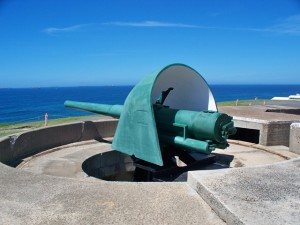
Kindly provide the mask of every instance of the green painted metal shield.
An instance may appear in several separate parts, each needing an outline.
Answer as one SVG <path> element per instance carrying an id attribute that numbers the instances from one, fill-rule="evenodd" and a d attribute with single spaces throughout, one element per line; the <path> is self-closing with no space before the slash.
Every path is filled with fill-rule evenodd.
<path id="1" fill-rule="evenodd" d="M 136 157 L 157 165 L 163 166 L 161 151 L 157 131 L 153 109 L 153 105 L 161 92 L 166 90 L 170 87 L 174 88 L 167 98 L 164 104 L 176 109 L 192 110 L 196 111 L 209 110 L 217 111 L 215 100 L 209 87 L 201 75 L 191 68 L 182 64 L 173 64 L 154 72 L 148 76 L 135 86 L 126 99 L 120 118 L 119 122 L 113 142 L 112 147 L 119 151 Z"/>

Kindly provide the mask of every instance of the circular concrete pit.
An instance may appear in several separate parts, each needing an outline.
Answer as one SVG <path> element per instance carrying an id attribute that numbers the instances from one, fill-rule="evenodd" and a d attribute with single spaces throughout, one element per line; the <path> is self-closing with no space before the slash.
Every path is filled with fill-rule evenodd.
<path id="1" fill-rule="evenodd" d="M 99 142 L 94 140 L 82 141 L 56 147 L 41 152 L 21 159 L 16 168 L 39 174 L 43 174 L 62 177 L 71 177 L 75 178 L 92 177 L 108 181 L 134 181 L 134 175 L 135 167 L 132 158 L 127 155 L 112 149 L 110 144 L 111 138 L 107 138 L 105 142 Z M 213 152 L 216 157 L 216 163 L 203 167 L 199 167 L 200 170 L 209 170 L 233 167 L 245 167 L 270 164 L 286 160 L 290 153 L 281 149 L 279 153 L 262 150 L 262 146 L 238 141 L 230 141 L 232 142 L 229 148 L 225 150 L 217 150 Z M 187 174 L 186 172 L 174 181 L 187 181 Z M 182 161 L 177 161 L 178 165 L 182 167 Z M 282 155 L 284 153 L 287 155 Z"/>
<path id="2" fill-rule="evenodd" d="M 124 154 L 117 151 L 110 151 L 102 153 L 93 156 L 89 158 L 83 162 L 82 167 L 83 171 L 89 176 L 108 181 L 133 181 L 133 177 L 135 169 L 133 162 L 130 156 Z"/>
<path id="3" fill-rule="evenodd" d="M 80 224 L 95 224 L 100 222 L 106 224 L 151 224 L 159 222 L 169 224 L 225 224 L 196 192 L 185 182 L 173 183 L 165 182 L 161 183 L 127 182 L 108 182 L 103 180 L 131 180 L 134 167 L 130 157 L 111 149 L 111 144 L 103 139 L 109 140 L 113 136 L 117 121 L 115 120 L 107 119 L 102 121 L 84 122 L 40 129 L 14 136 L 0 139 L 0 171 L 0 194 L 1 198 L 0 209 L 0 224 L 20 224 L 29 223 L 34 224 L 57 223 Z M 236 141 L 231 143 L 230 149 L 214 151 L 221 163 L 230 163 L 230 167 L 250 167 L 284 161 L 298 156 L 281 147 L 268 148 L 253 144 Z M 228 221 L 214 207 L 214 209 L 223 220 Z M 18 164 L 17 169 L 1 164 L 14 165 Z M 99 142 L 92 139 L 103 140 L 103 142 Z"/>
<path id="4" fill-rule="evenodd" d="M 4 139 L 0 144 L 2 145 L 1 154 L 2 161 L 8 165 L 12 165 L 19 169 L 25 170 L 40 174 L 44 174 L 62 177 L 93 177 L 110 181 L 134 181 L 133 174 L 136 169 L 130 156 L 111 149 L 111 143 L 118 121 L 114 119 L 104 118 L 97 121 L 86 121 L 78 123 L 70 124 L 39 129 L 8 138 Z M 231 141 L 231 146 L 225 150 L 217 150 L 213 152 L 216 157 L 217 163 L 207 166 L 199 168 L 201 170 L 225 168 L 230 167 L 243 167 L 270 164 L 292 158 L 295 154 L 291 153 L 285 148 L 281 146 L 280 152 L 276 152 L 276 149 L 271 151 L 260 145 L 236 141 Z M 173 180 L 182 181 L 187 181 L 187 173 L 183 173 L 177 180 L 176 176 Z M 177 165 L 182 166 L 181 162 L 177 160 Z"/>

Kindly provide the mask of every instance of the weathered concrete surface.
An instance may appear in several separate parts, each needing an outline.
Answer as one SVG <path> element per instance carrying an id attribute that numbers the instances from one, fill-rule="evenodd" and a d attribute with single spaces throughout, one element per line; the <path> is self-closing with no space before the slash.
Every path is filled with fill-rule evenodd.
<path id="1" fill-rule="evenodd" d="M 71 144 L 52 149 L 48 151 L 25 159 L 17 168 L 39 174 L 44 174 L 48 175 L 64 177 L 83 178 L 87 176 L 83 170 L 82 165 L 84 161 L 93 156 L 102 153 L 112 151 L 111 144 L 105 143 L 101 143 L 94 141 L 85 141 Z M 257 145 L 249 143 L 244 143 L 244 145 L 231 143 L 230 147 L 225 150 L 217 150 L 213 152 L 218 155 L 218 160 L 221 162 L 230 158 L 234 159 L 230 163 L 230 167 L 245 167 L 270 164 L 286 160 L 286 159 L 299 157 L 299 155 L 288 151 L 279 150 L 280 153 L 265 147 L 265 150 L 259 149 Z M 99 157 L 95 163 L 102 164 L 103 170 L 113 166 L 108 163 L 117 164 L 117 169 L 121 170 L 124 163 L 117 162 L 117 159 L 112 160 L 108 158 L 104 159 L 112 162 L 100 162 Z M 89 164 L 93 164 L 92 160 L 89 160 Z M 234 143 L 240 143 L 239 141 Z M 93 168 L 93 165 L 89 166 Z M 288 154 L 283 154 L 285 152 Z M 223 163 L 228 163 L 227 161 Z"/>
<path id="2" fill-rule="evenodd" d="M 104 143 L 100 143 L 93 141 L 87 141 L 79 143 L 62 146 L 60 150 L 54 151 L 50 150 L 48 154 L 42 154 L 36 157 L 26 159 L 20 166 L 23 170 L 30 171 L 34 173 L 45 174 L 56 176 L 74 177 L 83 181 L 84 177 L 89 183 L 90 179 L 86 177 L 79 165 L 86 159 L 91 156 L 100 152 L 111 151 L 110 144 Z M 257 145 L 249 143 L 243 143 L 243 145 L 232 144 L 228 149 L 215 151 L 219 156 L 217 157 L 232 156 L 233 160 L 230 165 L 233 167 L 246 167 L 258 165 L 272 164 L 276 162 L 286 161 L 286 158 L 291 157 L 299 157 L 299 155 L 286 151 L 287 155 L 282 155 L 283 150 L 280 150 L 280 155 L 276 153 L 276 147 L 274 150 L 270 149 L 267 152 L 264 145 L 265 150 L 260 149 Z M 213 184 L 219 186 L 227 190 L 230 194 L 235 196 L 233 201 L 237 208 L 244 207 L 245 203 L 238 204 L 245 195 L 238 192 L 236 188 L 230 188 L 226 187 L 228 179 L 224 178 L 225 179 Z M 233 207 L 233 213 L 225 211 L 223 212 L 226 217 L 222 217 L 229 224 L 234 220 L 237 225 L 241 222 L 239 217 L 235 217 L 236 209 Z M 135 186 L 138 183 L 133 183 L 111 182 L 111 184 L 115 183 L 118 185 L 123 184 L 125 189 L 132 189 L 133 195 L 135 195 Z M 200 196 L 205 200 L 218 197 L 219 193 L 213 193 L 213 197 L 210 197 L 210 192 L 201 191 L 204 196 Z M 159 192 L 164 192 L 166 183 L 156 183 L 155 189 Z M 181 192 L 182 182 L 177 187 L 175 182 L 174 184 L 170 184 L 174 190 L 168 190 L 171 192 Z M 197 183 L 199 181 L 192 181 L 192 186 L 197 190 L 198 186 L 206 190 L 207 187 L 205 182 L 202 186 Z M 149 195 L 157 195 L 151 185 L 152 190 L 149 194 L 145 188 L 144 198 L 149 198 Z M 249 205 L 243 210 L 248 210 L 254 213 L 253 216 L 257 216 L 256 205 L 253 210 Z M 240 183 L 239 177 L 230 178 L 230 184 Z M 252 196 L 245 197 L 246 201 L 251 201 L 252 197 L 257 203 L 260 197 Z M 223 204 L 219 208 L 212 206 L 216 211 L 218 213 L 222 212 Z M 241 221 L 247 224 L 255 224 L 257 220 L 253 221 Z M 207 215 L 209 219 L 213 214 L 213 218 L 216 216 L 209 210 Z M 103 188 L 103 183 L 107 184 L 108 182 L 99 181 L 99 187 Z M 267 224 L 268 220 L 263 219 L 259 224 Z M 200 177 L 207 181 L 207 175 L 206 173 Z M 189 182 L 194 179 L 198 178 L 193 176 L 189 178 Z M 270 186 L 260 186 L 260 188 L 265 188 L 270 189 Z M 265 217 L 272 216 L 267 212 L 265 212 Z M 84 195 L 90 195 L 90 189 L 87 189 L 87 193 Z M 248 182 L 252 182 L 248 174 L 247 176 Z M 147 184 L 145 183 L 140 183 L 140 188 Z M 167 197 L 166 199 L 160 199 L 163 201 L 170 201 Z M 265 174 L 262 179 L 269 179 Z M 248 189 L 252 187 L 246 183 Z M 144 209 L 141 209 L 140 213 L 144 213 Z M 148 220 L 141 222 L 144 223 L 148 223 Z M 262 166 L 259 170 L 265 170 Z M 206 222 L 201 219 L 198 222 Z M 284 146 L 277 146 L 280 149 Z M 284 183 L 282 186 L 286 189 L 286 188 Z M 183 223 L 188 223 L 188 221 L 184 221 Z M 209 174 L 214 173 L 215 172 L 209 172 Z M 260 185 L 264 185 L 259 181 Z M 193 216 L 197 217 L 200 215 L 195 215 Z M 172 222 L 172 224 L 176 224 L 176 222 Z M 272 176 L 269 180 L 272 181 Z M 170 210 L 168 209 L 160 209 L 163 210 Z M 165 218 L 164 221 L 169 220 Z M 196 217 L 195 219 L 191 221 L 196 221 Z M 159 221 L 159 223 L 165 223 L 160 221 Z M 164 204 L 169 204 L 165 202 Z"/>
<path id="3" fill-rule="evenodd" d="M 291 114 L 275 112 L 265 112 L 268 108 L 268 106 L 260 106 L 262 107 L 254 106 L 239 106 L 235 107 L 229 106 L 222 106 L 224 107 L 219 107 L 219 111 L 235 116 L 240 117 L 255 119 L 259 120 L 274 121 L 299 121 L 300 119 L 300 115 L 295 114 Z M 298 104 L 298 108 L 300 108 L 300 101 Z"/>
<path id="4" fill-rule="evenodd" d="M 97 121 L 85 121 L 61 125 L 53 126 L 45 128 L 36 129 L 31 131 L 8 137 L 2 138 L 0 140 L 0 162 L 8 164 L 26 157 L 46 150 L 52 148 L 70 143 L 92 139 L 98 139 L 100 140 L 104 138 L 113 136 L 118 122 L 118 120 L 114 119 L 103 118 Z"/>
<path id="5" fill-rule="evenodd" d="M 133 166 L 133 162 L 130 156 L 114 150 L 111 148 L 111 144 L 89 140 L 91 141 L 86 141 L 74 143 L 55 148 L 49 150 L 24 159 L 22 163 L 15 168 L 29 171 L 35 173 L 62 177 L 83 178 L 89 176 L 93 176 L 99 178 L 103 178 L 120 174 L 134 171 L 135 167 Z"/>
<path id="6" fill-rule="evenodd" d="M 100 143 L 96 141 L 84 141 L 66 145 L 48 150 L 39 154 L 24 159 L 22 163 L 15 168 L 41 174 L 63 177 L 82 178 L 87 177 L 82 168 L 82 165 L 85 160 L 95 155 L 109 151 L 112 151 L 110 144 L 104 143 Z"/>
<path id="7" fill-rule="evenodd" d="M 2 138 L 0 142 L 0 162 L 6 163 L 19 159 L 24 160 L 24 156 L 38 153 L 39 157 L 33 156 L 27 157 L 21 166 L 27 166 L 37 158 L 41 159 L 40 164 L 36 164 L 34 173 L 9 167 L 0 163 L 0 224 L 154 224 L 158 223 L 165 224 L 224 224 L 209 206 L 200 198 L 198 194 L 185 183 L 151 183 L 107 182 L 88 177 L 86 177 L 81 167 L 82 162 L 87 158 L 102 151 L 112 150 L 109 144 L 97 143 L 93 148 L 82 145 L 78 149 L 70 147 L 67 151 L 62 151 L 60 145 L 76 141 L 82 141 L 95 138 L 100 139 L 113 136 L 117 122 L 117 120 L 96 122 L 81 122 L 72 124 L 39 129 L 8 138 Z M 43 156 L 54 154 L 47 161 Z"/>
<path id="8" fill-rule="evenodd" d="M 232 142 L 231 140 L 230 146 L 225 150 L 217 150 L 212 153 L 216 153 L 225 159 L 225 155 L 234 157 L 232 161 L 229 166 L 233 168 L 236 167 L 249 167 L 261 165 L 265 165 L 272 164 L 278 162 L 284 161 L 291 158 L 295 158 L 299 157 L 299 155 L 282 150 L 281 146 L 278 154 L 275 148 L 274 150 L 269 147 L 262 146 L 258 146 L 254 144 L 248 143 L 242 143 L 245 145 L 238 144 L 238 141 Z"/>
<path id="9" fill-rule="evenodd" d="M 262 151 L 270 153 L 272 155 L 266 155 L 269 160 L 277 156 L 282 159 L 288 160 L 300 157 L 300 155 L 289 151 L 289 147 L 283 146 L 284 145 L 270 146 L 266 146 L 258 144 L 247 142 L 236 140 L 228 140 L 230 146 L 228 150 L 231 152 L 231 146 L 236 145 L 240 146 L 238 150 L 242 149 L 242 146 L 248 147 L 245 149 L 249 150 L 253 149 L 254 151 L 253 150 L 254 156 L 257 152 L 258 154 Z M 269 164 L 264 158 L 260 158 L 262 159 L 258 161 L 254 160 L 255 162 L 250 166 L 259 165 L 264 165 Z M 235 152 L 232 152 L 232 154 L 237 155 L 239 155 L 239 151 Z M 250 160 L 253 160 L 253 156 L 248 157 L 252 159 Z M 257 150 L 255 152 L 254 148 L 255 149 Z M 226 151 L 224 152 L 227 152 L 227 148 Z"/>
<path id="10" fill-rule="evenodd" d="M 300 218 L 300 160 L 299 158 L 267 166 L 263 166 L 244 168 L 238 168 L 210 171 L 197 171 L 189 172 L 188 182 L 200 195 L 217 213 L 223 220 L 229 224 L 260 224 L 269 225 L 295 224 L 299 224 Z"/>
<path id="11" fill-rule="evenodd" d="M 150 183 L 106 182 L 91 178 L 84 178 L 80 179 L 66 178 L 36 174 L 11 168 L 0 163 L 0 224 L 123 224 L 214 224 L 219 225 L 224 224 L 213 211 L 199 196 L 196 192 L 185 183 Z"/>
<path id="12" fill-rule="evenodd" d="M 295 153 L 300 154 L 300 123 L 292 123 L 290 127 L 290 136 L 289 140 L 290 144 L 290 151 Z"/>

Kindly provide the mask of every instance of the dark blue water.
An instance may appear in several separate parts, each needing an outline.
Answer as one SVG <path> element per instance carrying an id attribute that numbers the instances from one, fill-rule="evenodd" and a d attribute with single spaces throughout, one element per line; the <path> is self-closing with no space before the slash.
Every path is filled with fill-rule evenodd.
<path id="1" fill-rule="evenodd" d="M 259 99 L 270 99 L 274 97 L 288 97 L 289 95 L 293 95 L 300 92 L 300 84 L 296 85 L 210 85 L 211 89 L 217 102 L 228 101 L 236 100 L 237 99 L 241 100 L 254 99 L 257 97 Z"/>
<path id="2" fill-rule="evenodd" d="M 65 108 L 64 103 L 65 100 L 83 101 L 107 104 L 123 104 L 128 94 L 133 87 L 134 86 L 104 86 L 102 87 L 76 87 L 54 88 L 31 88 L 9 89 L 0 89 L 0 123 L 14 123 L 30 121 L 36 121 L 43 120 L 46 112 L 49 116 L 49 119 L 53 119 L 72 116 L 92 115 L 91 113 Z"/>
<path id="3" fill-rule="evenodd" d="M 40 88 L 0 89 L 0 123 L 15 123 L 22 122 L 43 120 L 45 113 L 48 113 L 50 119 L 66 117 L 72 116 L 91 115 L 91 113 L 70 109 L 63 106 L 64 101 L 67 100 L 83 101 L 107 104 L 123 104 L 128 94 L 133 87 L 134 86 L 105 86 L 101 87 L 75 87 L 53 88 Z M 211 85 L 211 88 L 217 102 L 234 100 L 238 99 L 241 100 L 258 98 L 259 99 L 269 99 L 275 96 L 288 96 L 292 94 L 300 93 L 300 85 Z"/>

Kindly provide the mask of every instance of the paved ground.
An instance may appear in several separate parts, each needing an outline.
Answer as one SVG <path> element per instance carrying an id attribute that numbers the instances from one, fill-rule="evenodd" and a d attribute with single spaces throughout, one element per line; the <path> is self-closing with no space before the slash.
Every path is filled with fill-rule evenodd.
<path id="1" fill-rule="evenodd" d="M 229 224 L 262 224 L 266 225 L 299 224 L 300 218 L 300 158 L 296 159 L 261 167 L 253 167 L 229 169 L 210 171 L 194 171 L 189 173 L 189 178 L 188 182 L 209 204 L 218 214 L 222 218 Z"/>
<path id="2" fill-rule="evenodd" d="M 300 100 L 279 100 L 281 101 L 275 100 L 270 100 L 272 101 L 267 101 L 266 105 L 267 107 L 280 108 L 294 108 L 292 109 L 298 108 L 299 110 L 300 106 Z M 263 105 L 260 103 L 262 102 L 256 104 L 257 105 Z M 253 104 L 255 105 L 255 103 L 252 103 L 253 106 Z"/>
<path id="3" fill-rule="evenodd" d="M 220 225 L 224 223 L 198 194 L 190 187 L 185 183 L 151 183 L 117 182 L 107 182 L 91 178 L 65 178 L 54 176 L 42 175 L 8 167 L 0 163 L 0 224 L 94 224 L 207 224 L 211 224 Z"/>
<path id="4" fill-rule="evenodd" d="M 268 107 L 256 106 L 239 106 L 237 107 L 225 106 L 219 108 L 219 111 L 235 117 L 242 117 L 256 119 L 272 121 L 300 121 L 300 115 L 276 112 L 267 112 L 265 111 L 269 108 Z"/>
<path id="5" fill-rule="evenodd" d="M 216 151 L 218 157 L 232 156 L 231 166 L 241 168 L 194 172 L 189 172 L 189 183 L 169 183 L 106 182 L 93 178 L 86 177 L 80 166 L 84 160 L 101 151 L 110 151 L 110 144 L 88 141 L 80 143 L 76 143 L 50 150 L 35 157 L 29 158 L 19 165 L 19 169 L 14 169 L 1 165 L 0 184 L 1 201 L 0 206 L 0 224 L 19 224 L 23 223 L 40 224 L 54 224 L 58 223 L 79 224 L 149 224 L 153 223 L 166 224 L 224 224 L 223 219 L 229 224 L 295 224 L 300 217 L 299 183 L 300 177 L 300 161 L 292 161 L 292 164 L 276 164 L 276 162 L 289 162 L 286 158 L 294 158 L 300 156 L 289 152 L 284 146 L 278 146 L 265 151 L 263 146 L 247 143 L 233 143 L 229 149 Z M 271 164 L 266 167 L 260 167 L 267 164 Z"/>

